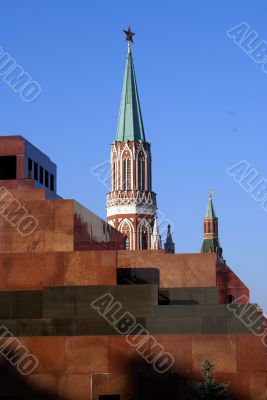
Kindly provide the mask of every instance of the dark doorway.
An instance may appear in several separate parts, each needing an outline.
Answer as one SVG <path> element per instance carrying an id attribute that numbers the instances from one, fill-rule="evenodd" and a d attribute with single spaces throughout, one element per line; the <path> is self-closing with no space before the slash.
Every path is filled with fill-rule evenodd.
<path id="1" fill-rule="evenodd" d="M 120 400 L 120 395 L 99 395 L 99 400 Z"/>
<path id="2" fill-rule="evenodd" d="M 16 156 L 0 156 L 0 180 L 5 180 L 16 179 Z"/>
<path id="3" fill-rule="evenodd" d="M 137 377 L 137 394 L 136 398 L 139 400 L 145 400 L 149 399 L 158 400 L 162 400 L 164 399 L 171 400 L 184 399 L 182 400 L 189 399 L 187 387 L 189 383 L 177 374 L 157 374 L 157 375 L 152 372 L 150 375 L 142 374 L 142 376 Z"/>

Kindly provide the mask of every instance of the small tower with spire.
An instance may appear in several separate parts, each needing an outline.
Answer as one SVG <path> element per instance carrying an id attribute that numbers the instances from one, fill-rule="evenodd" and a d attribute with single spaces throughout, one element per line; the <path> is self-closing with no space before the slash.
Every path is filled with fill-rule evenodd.
<path id="1" fill-rule="evenodd" d="M 162 246 L 161 242 L 161 238 L 158 227 L 157 218 L 155 218 L 154 226 L 153 228 L 153 232 L 151 240 L 151 249 L 156 250 L 161 250 Z"/>
<path id="2" fill-rule="evenodd" d="M 175 252 L 175 245 L 172 238 L 171 227 L 170 223 L 169 225 L 168 223 L 167 230 L 167 236 L 166 241 L 164 245 L 164 248 L 166 252 L 170 254 L 174 254 Z"/>
<path id="3" fill-rule="evenodd" d="M 221 258 L 222 256 L 222 248 L 220 247 L 218 229 L 218 219 L 216 216 L 213 204 L 213 200 L 212 199 L 214 195 L 214 191 L 211 191 L 209 195 L 208 205 L 204 219 L 204 238 L 202 247 L 201 252 L 206 252 L 217 253 Z"/>
<path id="4" fill-rule="evenodd" d="M 159 246 L 159 241 L 154 239 L 153 230 L 156 230 L 156 235 L 158 235 L 157 226 L 155 223 L 157 209 L 156 198 L 156 194 L 152 191 L 151 150 L 151 145 L 146 140 L 138 92 L 133 60 L 132 56 L 131 45 L 134 34 L 129 27 L 127 31 L 124 31 L 128 44 L 128 48 L 121 99 L 116 138 L 112 145 L 111 152 L 111 192 L 107 194 L 107 222 L 125 235 L 125 249 L 130 250 L 144 250 Z"/>

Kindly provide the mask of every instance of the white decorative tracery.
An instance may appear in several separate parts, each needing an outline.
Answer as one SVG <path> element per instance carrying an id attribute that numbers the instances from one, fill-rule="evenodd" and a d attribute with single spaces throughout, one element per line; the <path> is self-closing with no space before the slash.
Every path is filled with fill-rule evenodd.
<path id="1" fill-rule="evenodd" d="M 134 239 L 134 228 L 133 224 L 126 218 L 122 220 L 119 225 L 118 230 L 124 234 L 125 238 L 129 239 L 127 240 L 125 240 L 124 244 L 130 247 L 126 248 L 124 249 L 126 250 L 132 250 L 134 246 L 133 244 L 134 242 L 133 237 Z"/>
<path id="2" fill-rule="evenodd" d="M 115 192 L 111 192 L 107 194 L 107 207 L 109 207 L 117 205 L 127 205 L 131 204 L 140 205 L 155 205 L 156 207 L 156 196 L 153 192 L 135 191 L 119 191 Z"/>
<path id="3" fill-rule="evenodd" d="M 150 249 L 151 247 L 151 241 L 152 229 L 150 224 L 146 219 L 142 219 L 139 224 L 137 229 L 138 241 L 139 249 L 142 250 Z"/>
<path id="4" fill-rule="evenodd" d="M 156 194 L 151 191 L 151 156 L 149 143 L 131 142 L 115 142 L 112 144 L 111 157 L 112 181 L 112 191 L 107 194 L 107 214 L 109 220 L 114 217 L 114 224 L 117 229 L 125 234 L 125 248 L 134 249 L 150 249 L 152 245 L 152 233 L 153 217 L 156 212 Z"/>
<path id="5" fill-rule="evenodd" d="M 136 151 L 136 158 L 138 158 L 140 151 L 141 153 L 141 150 L 144 155 L 146 159 L 148 156 L 148 154 L 143 145 L 141 144 Z"/>

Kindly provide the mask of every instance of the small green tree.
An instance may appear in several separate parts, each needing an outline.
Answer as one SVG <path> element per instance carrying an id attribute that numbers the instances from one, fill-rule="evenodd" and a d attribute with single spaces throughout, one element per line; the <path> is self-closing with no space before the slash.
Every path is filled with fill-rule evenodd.
<path id="1" fill-rule="evenodd" d="M 217 399 L 224 400 L 229 400 L 231 399 L 227 393 L 227 391 L 229 384 L 227 383 L 216 383 L 214 380 L 213 372 L 215 365 L 211 364 L 208 360 L 204 360 L 202 364 L 201 373 L 204 379 L 203 381 L 193 381 L 189 383 L 191 395 L 191 400 L 213 400 Z"/>

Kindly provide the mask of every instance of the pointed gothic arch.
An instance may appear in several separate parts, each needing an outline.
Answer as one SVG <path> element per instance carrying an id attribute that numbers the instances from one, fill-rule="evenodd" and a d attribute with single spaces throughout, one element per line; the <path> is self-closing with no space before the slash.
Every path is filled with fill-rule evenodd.
<path id="1" fill-rule="evenodd" d="M 140 144 L 136 151 L 135 155 L 137 159 L 139 157 L 139 153 L 142 152 L 145 158 L 148 158 L 148 153 L 144 147 L 143 144 Z"/>
<path id="2" fill-rule="evenodd" d="M 142 143 L 137 149 L 135 154 L 136 160 L 136 186 L 137 190 L 150 190 L 151 186 L 150 181 L 151 183 L 151 162 L 150 151 L 145 149 L 145 148 Z"/>
<path id="3" fill-rule="evenodd" d="M 143 189 L 144 191 L 145 183 L 145 160 L 143 157 L 139 157 L 138 156 L 136 165 L 137 167 L 137 189 L 142 191 Z"/>
<path id="4" fill-rule="evenodd" d="M 121 151 L 120 158 L 128 157 L 132 159 L 133 158 L 133 154 L 132 150 L 128 144 L 126 143 L 122 150 Z M 128 151 L 128 155 L 127 153 Z"/>
<path id="5" fill-rule="evenodd" d="M 142 219 L 144 220 L 141 220 L 138 226 L 137 234 L 138 234 L 139 249 L 142 250 L 146 250 L 151 248 L 151 241 L 152 229 L 150 224 L 146 219 Z"/>
<path id="6" fill-rule="evenodd" d="M 124 249 L 127 250 L 131 250 L 133 249 L 134 235 L 134 229 L 133 224 L 129 220 L 125 218 L 120 223 L 118 229 L 124 236 Z"/>
<path id="7" fill-rule="evenodd" d="M 114 144 L 112 146 L 111 155 L 110 153 L 111 161 L 113 160 L 116 160 L 119 156 L 119 148 L 118 150 Z"/>
<path id="8" fill-rule="evenodd" d="M 112 145 L 111 156 L 110 154 L 111 169 L 112 177 L 111 181 L 112 191 L 119 190 L 119 149 L 116 148 L 116 146 Z"/>
<path id="9" fill-rule="evenodd" d="M 128 144 L 126 143 L 122 150 L 121 149 L 120 158 L 120 166 L 121 190 L 129 190 L 132 188 L 133 176 L 133 154 L 132 150 Z"/>

